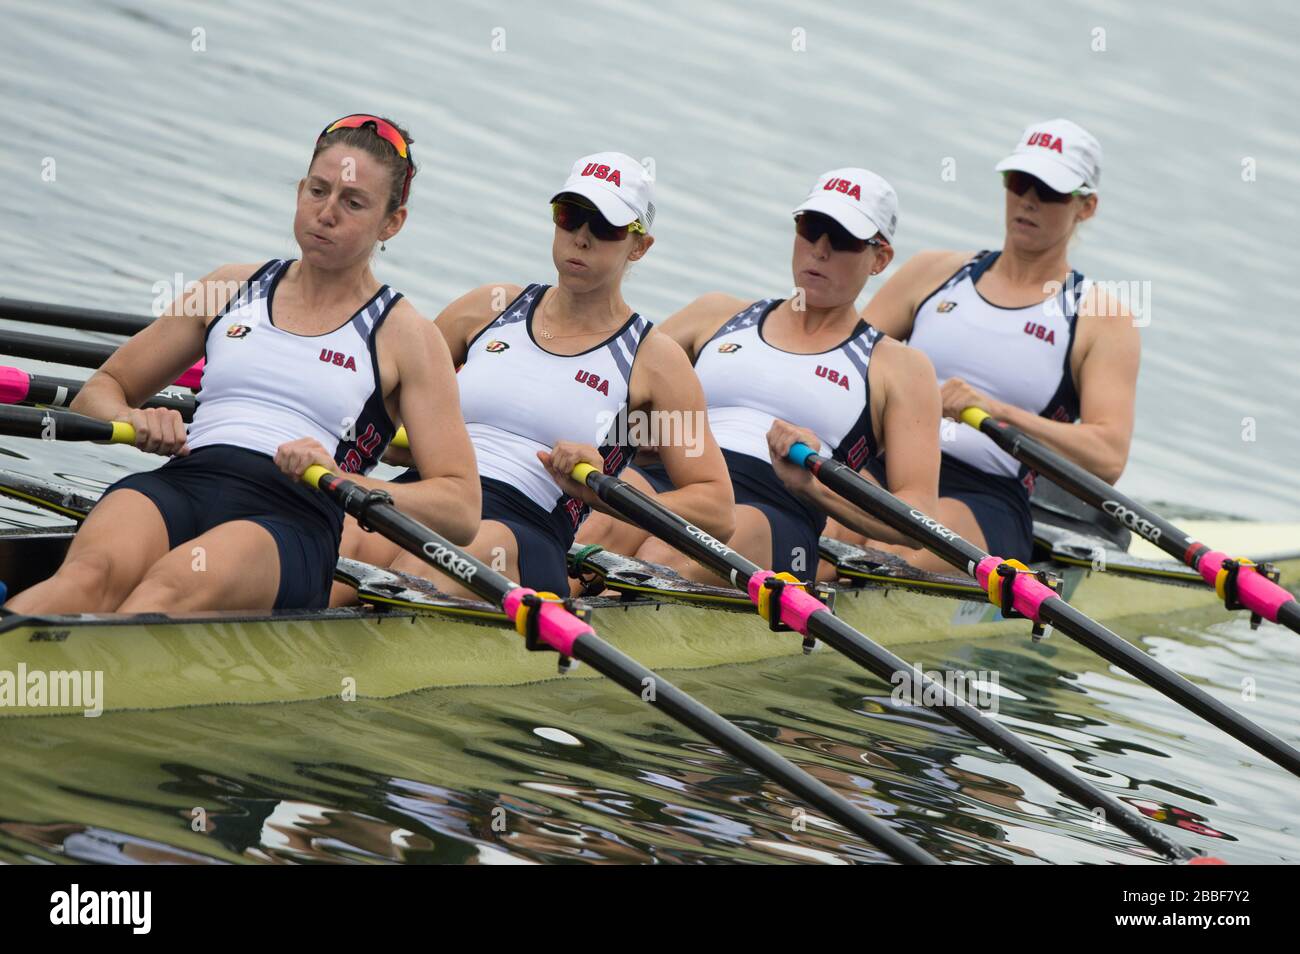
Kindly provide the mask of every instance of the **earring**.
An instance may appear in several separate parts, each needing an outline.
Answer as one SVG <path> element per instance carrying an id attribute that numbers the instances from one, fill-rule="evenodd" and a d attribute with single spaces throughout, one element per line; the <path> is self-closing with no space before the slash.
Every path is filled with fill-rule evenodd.
<path id="1" fill-rule="evenodd" d="M 381 252 L 386 251 L 386 244 L 382 239 L 381 242 Z"/>

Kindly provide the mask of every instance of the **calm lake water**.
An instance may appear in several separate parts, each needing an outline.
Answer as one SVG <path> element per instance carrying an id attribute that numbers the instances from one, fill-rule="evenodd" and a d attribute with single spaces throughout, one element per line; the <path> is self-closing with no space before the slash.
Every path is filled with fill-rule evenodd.
<path id="1" fill-rule="evenodd" d="M 429 316 L 478 283 L 551 280 L 547 201 L 577 155 L 608 148 L 654 159 L 659 181 L 657 245 L 629 278 L 628 301 L 656 320 L 710 289 L 756 298 L 789 291 L 790 210 L 826 168 L 862 164 L 886 176 L 900 192 L 899 262 L 923 247 L 982 248 L 1001 244 L 1001 186 L 992 169 L 1030 121 L 1062 114 L 1090 128 L 1105 147 L 1100 213 L 1076 241 L 1073 264 L 1090 277 L 1136 284 L 1147 311 L 1137 430 L 1122 489 L 1143 499 L 1261 519 L 1300 520 L 1300 450 L 1290 269 L 1298 246 L 1300 9 L 1280 1 L 1233 8 L 1207 3 L 972 4 L 574 3 L 386 4 L 381 10 L 338 2 L 166 4 L 139 2 L 8 3 L 0 38 L 0 95 L 9 128 L 0 157 L 6 192 L 0 228 L 0 295 L 147 313 L 162 282 L 195 279 L 221 263 L 293 256 L 292 195 L 322 125 L 351 110 L 387 112 L 412 129 L 418 163 L 409 224 L 375 268 Z M 445 690 L 384 702 L 112 714 L 99 719 L 0 720 L 0 860 L 433 861 L 877 861 L 881 856 L 851 840 L 790 836 L 790 796 L 605 685 L 571 681 L 517 690 Z M 679 683 L 949 860 L 988 862 L 1156 860 L 1122 836 L 1093 831 L 1085 812 L 935 719 L 881 712 L 889 689 L 829 656 L 682 674 Z M 927 665 L 999 670 L 1005 721 L 1115 795 L 1186 828 L 1179 837 L 1238 862 L 1299 861 L 1292 778 L 1064 640 L 1033 647 L 1026 639 L 930 646 L 907 657 Z M 1300 666 L 1294 636 L 1217 617 L 1136 623 L 1124 633 L 1293 742 Z M 1 438 L 4 467 L 96 485 L 159 462 L 128 448 L 83 447 Z M 191 807 L 206 804 L 218 822 L 206 836 L 189 830 Z M 46 524 L 49 519 L 7 502 L 0 513 L 9 523 Z M 516 819 L 505 835 L 484 821 L 501 805 Z M 1242 678 L 1258 681 L 1258 700 L 1239 703 Z M 86 372 L 12 359 L 5 362 L 52 373 Z"/>

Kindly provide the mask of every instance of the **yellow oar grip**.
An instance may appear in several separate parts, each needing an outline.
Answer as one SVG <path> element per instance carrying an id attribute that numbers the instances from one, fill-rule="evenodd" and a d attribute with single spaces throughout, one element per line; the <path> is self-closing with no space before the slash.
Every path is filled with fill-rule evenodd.
<path id="1" fill-rule="evenodd" d="M 1002 577 L 995 572 L 989 575 L 987 583 L 987 592 L 989 600 L 995 606 L 1001 605 L 1001 593 Z M 1012 567 L 1021 572 L 1032 572 L 1028 566 L 1019 560 L 1012 559 L 1003 561 L 1004 564 Z"/>
<path id="2" fill-rule="evenodd" d="M 1215 590 L 1218 597 L 1222 600 L 1227 600 L 1226 583 L 1228 572 L 1227 568 L 1221 567 L 1216 575 L 1215 584 Z M 1236 562 L 1242 567 L 1252 567 L 1256 565 L 1252 560 L 1245 558 L 1236 558 Z"/>
<path id="3" fill-rule="evenodd" d="M 112 435 L 110 439 L 111 443 L 135 444 L 136 438 L 136 434 L 132 425 L 126 422 L 116 421 L 112 421 Z"/>
<path id="4" fill-rule="evenodd" d="M 401 448 L 409 448 L 409 440 L 404 426 L 399 428 L 391 442 L 391 446 Z"/>
<path id="5" fill-rule="evenodd" d="M 585 485 L 590 474 L 600 472 L 593 466 L 585 462 L 580 462 L 574 466 L 570 473 L 574 480 Z"/>
<path id="6" fill-rule="evenodd" d="M 314 488 L 318 487 L 320 479 L 331 471 L 320 465 L 310 465 L 303 473 L 300 477 L 301 481 Z"/>
<path id="7" fill-rule="evenodd" d="M 528 618 L 532 608 L 527 603 L 521 602 L 518 607 L 514 621 L 517 632 L 522 636 L 528 636 Z M 543 600 L 549 602 L 563 602 L 554 592 L 542 591 L 535 594 Z"/>
<path id="8" fill-rule="evenodd" d="M 759 591 L 757 610 L 763 620 L 771 620 L 773 608 L 771 603 L 772 589 L 764 585 Z M 774 575 L 775 578 L 803 588 L 804 583 L 789 572 L 782 572 Z M 778 606 L 776 609 L 778 621 L 780 610 Z"/>
<path id="9" fill-rule="evenodd" d="M 961 416 L 962 421 L 967 424 L 978 430 L 983 421 L 992 416 L 987 412 L 980 408 L 972 406 L 962 411 Z"/>

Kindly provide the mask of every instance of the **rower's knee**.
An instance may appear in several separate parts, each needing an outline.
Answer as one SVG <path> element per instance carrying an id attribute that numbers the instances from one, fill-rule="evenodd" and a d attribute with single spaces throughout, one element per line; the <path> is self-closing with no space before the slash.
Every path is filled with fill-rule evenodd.
<path id="1" fill-rule="evenodd" d="M 165 612 L 184 611 L 201 605 L 203 600 L 195 601 L 195 587 L 192 581 L 178 579 L 174 573 L 154 570 L 147 574 L 122 602 L 118 611 L 128 613 Z"/>
<path id="2" fill-rule="evenodd" d="M 67 591 L 79 594 L 82 605 L 93 607 L 89 612 L 109 612 L 114 611 L 130 589 L 114 579 L 113 562 L 107 553 L 91 551 L 70 557 L 57 571 L 54 578 Z"/>

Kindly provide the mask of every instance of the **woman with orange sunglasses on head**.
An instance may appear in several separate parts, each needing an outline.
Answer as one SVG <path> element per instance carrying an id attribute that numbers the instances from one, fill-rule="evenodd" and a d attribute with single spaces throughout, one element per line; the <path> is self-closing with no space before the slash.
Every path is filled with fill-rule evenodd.
<path id="1" fill-rule="evenodd" d="M 1069 243 L 1078 226 L 1097 212 L 1101 156 L 1099 141 L 1075 123 L 1058 118 L 1028 126 L 1014 152 L 995 167 L 1004 176 L 1006 233 L 1001 251 L 923 251 L 912 257 L 881 289 L 862 312 L 865 321 L 929 356 L 941 384 L 943 415 L 956 421 L 965 407 L 976 406 L 1017 427 L 1112 484 L 1125 468 L 1131 439 L 1140 351 L 1140 332 L 1126 309 L 1069 265 Z M 1029 500 L 1034 474 L 972 427 L 949 423 L 944 427 L 938 505 L 933 517 L 963 536 L 1001 557 L 1028 560 L 1033 545 Z M 926 550 L 899 550 L 911 563 L 931 570 L 946 566 Z M 881 474 L 883 462 L 875 461 L 871 470 Z"/>
<path id="2" fill-rule="evenodd" d="M 578 159 L 562 189 L 552 197 L 554 284 L 485 285 L 452 302 L 435 321 L 457 364 L 461 406 L 477 457 L 482 490 L 481 529 L 466 550 L 522 584 L 544 592 L 568 593 L 566 554 L 590 507 L 609 512 L 594 493 L 568 476 L 574 466 L 583 461 L 610 473 L 620 473 L 645 433 L 658 433 L 655 422 L 699 422 L 660 448 L 660 456 L 677 489 L 663 496 L 664 504 L 718 537 L 730 535 L 731 493 L 720 451 L 708 430 L 701 387 L 680 347 L 627 305 L 621 287 L 626 269 L 653 246 L 654 179 L 640 163 L 623 153 L 605 152 Z M 359 559 L 434 578 L 443 591 L 463 595 L 462 587 L 375 535 L 364 533 L 350 521 L 343 551 Z M 340 584 L 335 591 L 336 604 L 356 598 Z"/>
<path id="3" fill-rule="evenodd" d="M 302 259 L 219 267 L 174 302 L 171 309 L 115 352 L 73 401 L 72 409 L 103 419 L 130 422 L 140 448 L 170 457 L 158 470 L 130 475 L 109 488 L 79 530 L 57 574 L 12 598 L 7 608 L 18 613 L 310 608 L 327 605 L 342 529 L 339 507 L 296 479 L 313 463 L 370 487 L 383 484 L 365 477 L 403 420 L 424 479 L 392 490 L 396 505 L 456 541 L 470 540 L 478 526 L 478 489 L 472 448 L 462 423 L 451 356 L 407 299 L 374 277 L 369 264 L 376 245 L 397 236 L 407 217 L 406 202 L 415 168 L 407 134 L 388 119 L 354 114 L 329 125 L 317 139 L 306 176 L 298 184 L 294 231 Z M 207 358 L 190 432 L 175 410 L 137 408 L 201 357 Z"/>

